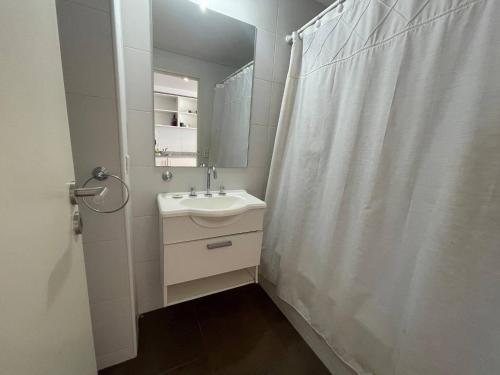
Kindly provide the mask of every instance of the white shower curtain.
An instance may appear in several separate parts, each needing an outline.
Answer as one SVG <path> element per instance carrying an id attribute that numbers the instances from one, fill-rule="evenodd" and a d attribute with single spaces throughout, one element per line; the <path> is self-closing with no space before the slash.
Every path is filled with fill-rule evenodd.
<path id="1" fill-rule="evenodd" d="M 333 11 L 319 25 L 307 29 L 302 40 L 295 38 L 277 133 L 266 198 L 268 204 L 263 255 L 263 275 L 276 285 L 279 296 L 295 308 L 342 358 L 349 362 L 359 373 L 421 375 L 491 375 L 500 373 L 500 6 L 497 0 L 347 0 L 343 12 Z"/>
<path id="2" fill-rule="evenodd" d="M 253 72 L 253 63 L 214 88 L 214 105 L 212 119 L 211 135 L 210 160 L 211 164 L 224 167 L 239 167 L 246 166 L 247 162 L 249 132 L 252 88 Z"/>

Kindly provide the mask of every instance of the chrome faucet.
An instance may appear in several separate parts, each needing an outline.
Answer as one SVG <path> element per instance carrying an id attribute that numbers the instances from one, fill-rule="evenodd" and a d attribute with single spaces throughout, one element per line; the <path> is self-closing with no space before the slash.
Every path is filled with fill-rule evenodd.
<path id="1" fill-rule="evenodd" d="M 213 175 L 213 179 L 217 179 L 217 174 L 216 167 L 214 166 L 209 166 L 207 169 L 207 190 L 205 194 L 205 196 L 210 197 L 212 196 L 211 189 L 211 175 Z"/>

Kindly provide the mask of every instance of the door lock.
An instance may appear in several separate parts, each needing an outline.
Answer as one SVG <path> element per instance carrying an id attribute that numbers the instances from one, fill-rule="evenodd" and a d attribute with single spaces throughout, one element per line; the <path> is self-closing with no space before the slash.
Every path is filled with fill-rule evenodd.
<path id="1" fill-rule="evenodd" d="M 78 235 L 82 234 L 83 230 L 83 223 L 80 212 L 79 210 L 75 210 L 73 214 L 72 222 L 73 230 L 74 234 Z"/>

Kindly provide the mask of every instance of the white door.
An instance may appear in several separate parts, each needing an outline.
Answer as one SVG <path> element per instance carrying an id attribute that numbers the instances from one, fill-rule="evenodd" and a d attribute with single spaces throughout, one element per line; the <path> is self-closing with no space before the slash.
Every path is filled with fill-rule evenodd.
<path id="1" fill-rule="evenodd" d="M 0 375 L 95 375 L 96 369 L 81 237 L 72 233 L 71 219 L 74 208 L 69 204 L 67 183 L 74 179 L 73 165 L 67 116 L 54 0 L 1 0 L 0 5 Z"/>

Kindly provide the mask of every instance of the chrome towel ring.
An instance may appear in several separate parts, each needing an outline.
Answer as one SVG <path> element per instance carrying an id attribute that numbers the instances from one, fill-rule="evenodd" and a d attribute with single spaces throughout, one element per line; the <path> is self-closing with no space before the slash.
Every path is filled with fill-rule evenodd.
<path id="1" fill-rule="evenodd" d="M 113 213 L 118 211 L 124 208 L 128 202 L 130 198 L 130 191 L 128 186 L 123 179 L 116 175 L 111 174 L 107 172 L 106 168 L 102 167 L 96 167 L 92 172 L 92 176 L 83 183 L 82 188 L 85 189 L 90 181 L 94 180 L 99 181 L 104 181 L 110 178 L 116 179 L 122 184 L 125 189 L 126 193 L 126 197 L 123 203 L 118 207 L 114 209 L 106 210 L 102 210 L 91 206 L 89 202 L 86 199 L 90 197 L 87 195 L 81 195 L 82 200 L 86 207 L 93 211 L 97 213 Z M 108 188 L 102 188 L 103 190 Z"/>

